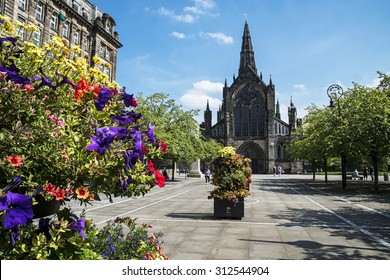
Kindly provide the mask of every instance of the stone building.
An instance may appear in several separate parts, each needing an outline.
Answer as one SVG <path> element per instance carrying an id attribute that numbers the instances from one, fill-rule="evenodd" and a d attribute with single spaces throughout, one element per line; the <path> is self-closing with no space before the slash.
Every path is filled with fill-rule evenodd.
<path id="1" fill-rule="evenodd" d="M 33 42 L 38 45 L 48 41 L 54 36 L 58 36 L 67 39 L 70 45 L 75 44 L 80 46 L 82 51 L 81 55 L 86 59 L 90 66 L 94 66 L 92 58 L 96 55 L 100 57 L 106 63 L 99 69 L 104 73 L 108 75 L 112 82 L 116 77 L 117 54 L 122 45 L 119 41 L 118 34 L 114 29 L 116 24 L 113 18 L 106 13 L 104 13 L 96 6 L 87 0 L 0 0 L 0 14 L 4 15 L 15 21 L 23 23 L 36 25 L 38 29 L 33 35 Z M 18 33 L 21 34 L 23 39 L 27 39 L 21 28 Z"/>
<path id="2" fill-rule="evenodd" d="M 215 139 L 227 146 L 234 146 L 238 153 L 252 160 L 252 170 L 254 174 L 271 173 L 274 165 L 280 165 L 287 173 L 299 173 L 302 169 L 302 163 L 290 161 L 286 153 L 286 144 L 301 120 L 297 118 L 297 110 L 293 103 L 292 98 L 288 110 L 288 122 L 281 120 L 279 101 L 275 101 L 275 86 L 270 75 L 268 84 L 264 83 L 262 73 L 258 74 L 248 24 L 245 22 L 240 55 L 240 63 L 237 77 L 233 76 L 233 83 L 229 87 L 225 78 L 223 90 L 223 101 L 217 113 L 217 122 L 212 125 L 212 114 L 207 101 L 206 110 L 204 114 L 204 121 L 201 125 L 202 131 L 205 137 Z"/>

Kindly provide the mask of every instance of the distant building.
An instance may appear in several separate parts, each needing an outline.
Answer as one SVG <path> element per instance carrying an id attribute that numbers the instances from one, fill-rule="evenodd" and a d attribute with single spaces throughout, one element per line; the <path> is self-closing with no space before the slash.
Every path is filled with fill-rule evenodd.
<path id="1" fill-rule="evenodd" d="M 93 56 L 98 55 L 105 63 L 100 70 L 109 76 L 111 81 L 116 79 L 117 54 L 122 45 L 119 41 L 118 34 L 114 29 L 116 25 L 114 19 L 87 0 L 0 0 L 0 14 L 4 15 L 15 21 L 28 24 L 33 24 L 38 27 L 38 31 L 33 34 L 33 39 L 35 44 L 39 45 L 50 40 L 53 36 L 57 36 L 67 39 L 69 44 L 75 44 L 80 46 L 82 51 L 81 55 L 93 66 Z M 27 35 L 22 33 L 22 37 Z"/>
<path id="2" fill-rule="evenodd" d="M 291 134 L 301 122 L 297 117 L 297 110 L 293 103 L 292 98 L 288 110 L 288 122 L 281 120 L 279 100 L 275 103 L 275 86 L 270 76 L 268 86 L 263 80 L 262 74 L 258 75 L 254 55 L 248 24 L 245 22 L 240 55 L 240 63 L 237 78 L 233 75 L 233 83 L 228 88 L 226 78 L 223 90 L 223 101 L 217 113 L 217 122 L 212 126 L 212 114 L 207 101 L 206 110 L 204 114 L 204 121 L 201 125 L 202 131 L 205 137 L 215 139 L 227 146 L 234 146 L 238 153 L 252 160 L 252 170 L 254 174 L 271 173 L 274 165 L 281 165 L 286 172 L 297 173 L 302 171 L 302 163 L 290 161 L 286 153 L 286 142 L 291 138 Z"/>

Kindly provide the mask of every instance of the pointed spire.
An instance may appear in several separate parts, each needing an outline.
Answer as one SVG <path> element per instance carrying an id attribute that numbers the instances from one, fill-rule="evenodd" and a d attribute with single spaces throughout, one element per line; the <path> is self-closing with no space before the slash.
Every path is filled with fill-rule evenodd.
<path id="1" fill-rule="evenodd" d="M 293 99 L 291 94 L 290 105 L 291 107 L 295 107 L 293 103 Z"/>
<path id="2" fill-rule="evenodd" d="M 226 89 L 227 85 L 227 79 L 225 78 L 224 86 Z"/>
<path id="3" fill-rule="evenodd" d="M 272 75 L 270 73 L 270 78 L 269 83 L 270 85 L 274 84 L 272 82 Z"/>
<path id="4" fill-rule="evenodd" d="M 277 98 L 276 111 L 275 116 L 280 119 L 281 118 L 280 111 L 280 106 L 279 101 Z"/>
<path id="5" fill-rule="evenodd" d="M 244 31 L 242 39 L 242 43 L 240 55 L 240 60 L 239 75 L 243 72 L 246 67 L 246 66 L 250 66 L 252 70 L 256 72 L 257 74 L 257 70 L 254 57 L 254 53 L 252 45 L 251 38 L 247 21 L 245 21 Z"/>
<path id="6" fill-rule="evenodd" d="M 209 104 L 209 99 L 207 99 L 207 102 L 206 111 L 210 111 Z"/>

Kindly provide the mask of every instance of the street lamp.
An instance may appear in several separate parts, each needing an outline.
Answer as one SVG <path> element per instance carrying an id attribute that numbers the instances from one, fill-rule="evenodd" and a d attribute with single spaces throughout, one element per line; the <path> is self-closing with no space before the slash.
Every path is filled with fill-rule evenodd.
<path id="1" fill-rule="evenodd" d="M 333 84 L 329 86 L 327 90 L 327 94 L 330 99 L 330 103 L 329 107 L 332 108 L 334 107 L 334 100 L 338 99 L 343 93 L 343 91 L 342 87 L 336 84 Z"/>
<path id="2" fill-rule="evenodd" d="M 342 95 L 343 93 L 343 89 L 340 85 L 334 84 L 333 84 L 329 86 L 327 90 L 327 94 L 330 99 L 330 104 L 329 106 L 332 110 L 334 107 L 334 101 L 339 99 Z M 344 152 L 341 153 L 342 174 L 342 188 L 345 189 L 347 184 L 346 173 L 346 156 Z M 340 115 L 340 108 L 338 107 L 337 108 L 339 117 Z"/>

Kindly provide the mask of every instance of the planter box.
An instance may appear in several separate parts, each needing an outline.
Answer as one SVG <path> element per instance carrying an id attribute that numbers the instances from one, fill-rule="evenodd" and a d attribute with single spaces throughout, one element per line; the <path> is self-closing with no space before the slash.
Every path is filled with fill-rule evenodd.
<path id="1" fill-rule="evenodd" d="M 214 199 L 214 217 L 217 218 L 231 218 L 242 219 L 243 216 L 244 218 L 244 198 L 239 198 L 239 202 L 235 204 L 235 203 L 226 200 Z"/>

